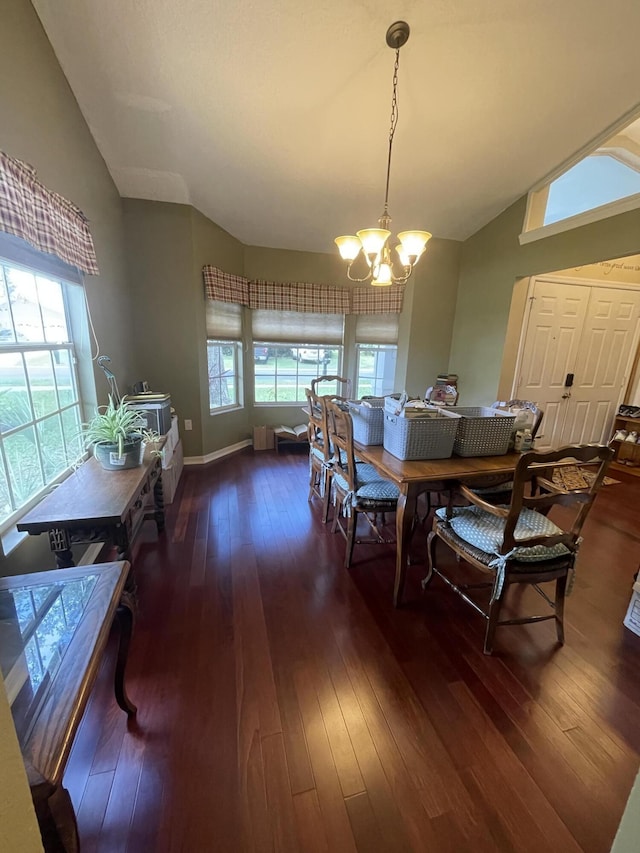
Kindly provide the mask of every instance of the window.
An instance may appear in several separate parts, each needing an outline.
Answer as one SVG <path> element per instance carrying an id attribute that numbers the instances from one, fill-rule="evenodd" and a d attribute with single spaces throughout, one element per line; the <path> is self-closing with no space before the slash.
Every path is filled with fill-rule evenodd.
<path id="1" fill-rule="evenodd" d="M 394 383 L 397 354 L 397 346 L 387 345 L 357 344 L 357 397 L 372 396 L 380 397 L 392 394 L 395 389 Z"/>
<path id="2" fill-rule="evenodd" d="M 322 313 L 255 309 L 251 312 L 254 353 L 257 348 L 268 348 L 268 359 L 263 362 L 255 361 L 254 400 L 256 404 L 302 403 L 306 401 L 305 391 L 312 379 L 324 374 L 340 374 L 342 363 L 342 341 L 345 315 Z"/>
<path id="3" fill-rule="evenodd" d="M 238 406 L 239 394 L 239 385 L 240 343 L 236 342 L 207 340 L 208 379 L 210 411 Z"/>
<path id="4" fill-rule="evenodd" d="M 254 347 L 266 347 L 270 356 L 265 363 L 255 363 L 255 403 L 302 403 L 306 401 L 305 388 L 309 387 L 312 379 L 325 374 L 339 375 L 342 359 L 342 347 L 301 344 L 294 344 L 290 346 L 263 342 L 254 342 Z"/>
<path id="5" fill-rule="evenodd" d="M 638 207 L 640 203 L 640 118 L 604 138 L 597 148 L 593 149 L 552 180 L 529 193 L 524 232 L 520 237 L 520 242 L 525 243 L 538 237 L 562 231 Z"/>
<path id="6" fill-rule="evenodd" d="M 240 304 L 208 299 L 206 307 L 208 377 L 210 412 L 216 412 L 238 407 L 242 405 L 241 357 L 242 325 L 242 308 Z"/>
<path id="7" fill-rule="evenodd" d="M 357 316 L 355 332 L 357 363 L 357 377 L 356 388 L 358 398 L 365 396 L 384 396 L 393 393 L 395 389 L 395 378 L 399 316 L 398 314 L 364 314 Z"/>
<path id="8" fill-rule="evenodd" d="M 80 456 L 82 447 L 79 435 L 81 416 L 76 360 L 71 332 L 71 305 L 84 297 L 81 287 L 47 273 L 0 258 L 0 530 L 8 527 L 23 509 L 50 484 L 60 477 Z"/>

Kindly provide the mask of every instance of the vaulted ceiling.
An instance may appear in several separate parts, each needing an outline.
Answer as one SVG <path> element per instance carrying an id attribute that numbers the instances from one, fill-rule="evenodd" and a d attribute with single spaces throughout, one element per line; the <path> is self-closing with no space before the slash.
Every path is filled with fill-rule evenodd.
<path id="1" fill-rule="evenodd" d="M 382 212 L 394 53 L 384 44 L 387 27 L 398 18 L 408 21 L 412 35 L 400 53 L 399 112 L 391 179 L 390 206 L 394 231 L 421 227 L 443 237 L 464 240 L 639 102 L 640 52 L 637 45 L 640 20 L 639 0 L 409 0 L 207 0 L 32 0 L 92 133 L 122 196 L 191 204 L 243 242 L 269 247 L 333 252 L 333 236 L 375 226 Z"/>

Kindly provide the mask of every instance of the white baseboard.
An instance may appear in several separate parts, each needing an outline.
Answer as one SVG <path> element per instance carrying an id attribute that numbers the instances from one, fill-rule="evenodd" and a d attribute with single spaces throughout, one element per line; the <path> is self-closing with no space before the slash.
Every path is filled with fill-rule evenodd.
<path id="1" fill-rule="evenodd" d="M 253 444 L 252 439 L 247 439 L 213 452 L 204 456 L 184 457 L 184 466 L 202 465 L 225 457 Z"/>

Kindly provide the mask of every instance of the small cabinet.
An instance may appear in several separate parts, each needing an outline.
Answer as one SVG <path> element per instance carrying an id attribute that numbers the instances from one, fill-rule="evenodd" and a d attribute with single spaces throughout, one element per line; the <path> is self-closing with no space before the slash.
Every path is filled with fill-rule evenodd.
<path id="1" fill-rule="evenodd" d="M 640 438 L 640 418 L 633 418 L 617 415 L 615 418 L 612 436 L 611 445 L 615 452 L 614 459 L 612 463 L 612 467 L 640 476 L 640 444 L 634 441 L 620 440 L 613 438 L 619 430 L 623 430 L 628 434 L 636 432 Z"/>

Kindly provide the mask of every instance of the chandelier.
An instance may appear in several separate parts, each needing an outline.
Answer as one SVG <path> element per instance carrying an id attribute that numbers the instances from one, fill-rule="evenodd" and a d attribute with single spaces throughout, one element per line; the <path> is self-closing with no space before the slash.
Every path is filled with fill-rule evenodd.
<path id="1" fill-rule="evenodd" d="M 391 218 L 388 211 L 388 202 L 392 148 L 398 117 L 398 103 L 397 94 L 399 59 L 400 48 L 408 41 L 410 30 L 409 25 L 403 21 L 397 21 L 390 26 L 386 34 L 386 44 L 395 50 L 395 57 L 389 138 L 385 196 L 383 213 L 378 222 L 379 228 L 369 228 L 358 231 L 356 236 L 348 235 L 335 238 L 341 257 L 348 262 L 347 274 L 351 281 L 371 281 L 371 285 L 384 286 L 406 282 L 424 251 L 427 242 L 433 235 L 426 231 L 404 231 L 397 234 L 399 243 L 395 248 L 402 271 L 398 271 L 398 263 L 394 263 L 389 244 Z M 364 257 L 369 269 L 364 277 L 352 276 L 352 266 L 361 253 Z"/>

